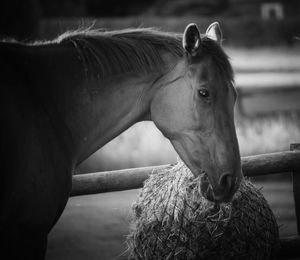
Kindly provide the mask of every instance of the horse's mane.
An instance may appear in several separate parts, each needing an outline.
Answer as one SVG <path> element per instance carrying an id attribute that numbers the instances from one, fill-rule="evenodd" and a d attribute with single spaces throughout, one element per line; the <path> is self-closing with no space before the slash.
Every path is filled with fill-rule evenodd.
<path id="1" fill-rule="evenodd" d="M 115 31 L 85 30 L 67 32 L 63 34 L 55 40 L 59 43 L 72 42 L 78 51 L 85 65 L 85 69 L 89 71 L 96 71 L 99 75 L 99 77 L 117 75 L 121 73 L 149 73 L 155 71 L 163 71 L 171 64 L 165 64 L 162 54 L 166 52 L 170 54 L 175 58 L 179 58 L 183 56 L 183 52 L 182 48 L 180 35 L 162 32 L 151 28 L 146 29 L 128 29 Z M 95 68 L 97 65 L 97 71 Z"/>
<path id="2" fill-rule="evenodd" d="M 167 64 L 163 56 L 164 52 L 170 54 L 175 58 L 183 58 L 184 52 L 182 45 L 182 34 L 161 31 L 153 28 L 143 28 L 108 31 L 101 29 L 95 29 L 87 28 L 71 31 L 67 31 L 52 41 L 39 42 L 37 41 L 28 45 L 42 45 L 72 43 L 78 51 L 79 55 L 83 62 L 85 71 L 93 76 L 100 78 L 104 78 L 124 73 L 129 73 L 146 74 L 154 71 L 163 72 L 173 64 Z M 203 55 L 210 55 L 220 72 L 231 81 L 233 80 L 233 71 L 227 56 L 218 44 L 204 35 L 201 35 L 202 39 L 202 51 Z"/>
<path id="3" fill-rule="evenodd" d="M 78 51 L 85 65 L 85 69 L 98 72 L 97 77 L 115 75 L 121 73 L 149 73 L 155 71 L 165 71 L 171 64 L 165 64 L 162 54 L 166 52 L 170 54 L 175 58 L 179 58 L 183 57 L 184 53 L 182 46 L 182 34 L 165 32 L 152 28 L 124 29 L 124 30 L 107 31 L 96 29 L 90 29 L 86 29 L 67 32 L 61 35 L 55 40 L 57 43 L 72 42 Z M 232 80 L 233 76 L 232 69 L 227 56 L 219 45 L 203 35 L 202 42 L 203 53 L 210 54 L 221 72 Z M 96 71 L 93 66 L 98 66 Z M 90 60 L 94 60 L 93 64 Z"/>

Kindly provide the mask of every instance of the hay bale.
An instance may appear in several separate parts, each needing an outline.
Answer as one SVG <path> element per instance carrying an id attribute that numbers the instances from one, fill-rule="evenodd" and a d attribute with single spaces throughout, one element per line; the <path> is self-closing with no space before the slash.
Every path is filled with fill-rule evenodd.
<path id="1" fill-rule="evenodd" d="M 215 204 L 207 200 L 201 195 L 200 186 L 200 177 L 194 178 L 191 172 L 181 161 L 177 165 L 165 171 L 154 174 L 146 181 L 133 208 L 133 216 L 131 228 L 127 241 L 130 254 L 129 259 L 274 259 L 279 246 L 278 227 L 274 216 L 267 202 L 257 188 L 247 180 L 243 181 L 239 190 L 231 203 Z"/>

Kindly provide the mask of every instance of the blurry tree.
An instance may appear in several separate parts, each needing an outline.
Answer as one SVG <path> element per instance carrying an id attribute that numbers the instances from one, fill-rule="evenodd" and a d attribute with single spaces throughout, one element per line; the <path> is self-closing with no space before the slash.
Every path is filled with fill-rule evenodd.
<path id="1" fill-rule="evenodd" d="M 71 17 L 69 16 L 78 17 L 85 16 L 86 14 L 86 6 L 87 0 L 41 0 L 41 5 L 44 17 Z"/>
<path id="2" fill-rule="evenodd" d="M 213 15 L 218 14 L 225 10 L 229 7 L 229 0 L 172 0 L 157 0 L 155 5 L 150 9 L 150 14 L 167 15 L 173 15 L 177 16 L 188 15 Z"/>
<path id="3" fill-rule="evenodd" d="M 32 40 L 37 36 L 39 29 L 40 8 L 38 0 L 2 0 L 0 3 L 0 38 L 5 37 L 14 38 L 18 40 Z"/>
<path id="4" fill-rule="evenodd" d="M 125 0 L 127 1 L 121 0 L 87 0 L 87 4 L 88 14 L 92 16 L 119 16 L 134 15 L 142 13 L 145 10 L 155 2 L 155 0 Z"/>

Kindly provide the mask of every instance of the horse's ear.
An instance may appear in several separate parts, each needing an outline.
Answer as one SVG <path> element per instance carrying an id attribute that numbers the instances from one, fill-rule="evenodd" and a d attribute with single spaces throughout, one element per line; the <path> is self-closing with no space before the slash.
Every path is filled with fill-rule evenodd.
<path id="1" fill-rule="evenodd" d="M 215 41 L 217 41 L 220 45 L 222 41 L 222 32 L 218 22 L 215 22 L 213 23 L 207 28 L 206 33 L 207 37 Z"/>
<path id="2" fill-rule="evenodd" d="M 183 47 L 187 52 L 189 54 L 192 56 L 195 56 L 200 46 L 201 40 L 200 33 L 196 24 L 192 23 L 186 27 L 186 28 L 183 35 Z"/>

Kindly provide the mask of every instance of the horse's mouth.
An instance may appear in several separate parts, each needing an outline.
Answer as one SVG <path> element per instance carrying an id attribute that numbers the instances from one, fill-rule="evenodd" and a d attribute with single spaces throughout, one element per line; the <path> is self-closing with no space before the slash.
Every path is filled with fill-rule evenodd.
<path id="1" fill-rule="evenodd" d="M 208 200 L 215 203 L 224 203 L 229 202 L 232 200 L 232 196 L 229 194 L 224 196 L 224 194 L 216 195 L 213 190 L 212 186 L 210 183 L 207 173 L 203 172 L 202 176 L 201 177 L 201 182 L 200 186 L 202 195 Z"/>
<path id="2" fill-rule="evenodd" d="M 201 183 L 200 188 L 201 186 L 201 192 L 204 197 L 208 200 L 212 202 L 214 202 L 214 196 L 212 187 L 208 179 L 208 177 L 206 173 L 204 171 L 201 177 Z"/>

